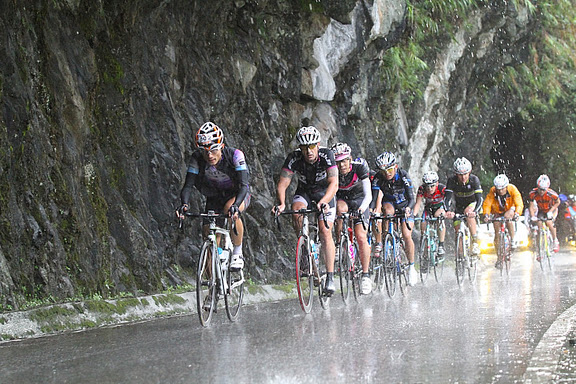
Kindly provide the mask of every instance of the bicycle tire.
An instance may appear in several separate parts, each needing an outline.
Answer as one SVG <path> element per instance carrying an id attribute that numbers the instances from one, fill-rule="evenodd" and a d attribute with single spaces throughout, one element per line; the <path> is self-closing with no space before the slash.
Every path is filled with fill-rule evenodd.
<path id="1" fill-rule="evenodd" d="M 211 241 L 205 241 L 201 249 L 197 270 L 196 291 L 197 311 L 201 325 L 205 327 L 209 325 L 217 303 L 216 300 L 216 288 L 215 269 L 215 264 L 212 252 L 213 245 Z"/>
<path id="2" fill-rule="evenodd" d="M 547 252 L 546 235 L 543 229 L 539 229 L 538 232 L 538 260 L 540 264 L 541 270 L 544 271 L 544 265 L 545 261 L 544 261 L 547 256 Z"/>
<path id="3" fill-rule="evenodd" d="M 465 251 L 464 236 L 462 232 L 458 232 L 457 234 L 455 254 L 455 270 L 456 274 L 457 282 L 461 287 L 464 281 L 466 267 L 465 263 L 466 263 Z"/>
<path id="4" fill-rule="evenodd" d="M 397 286 L 397 270 L 395 262 L 394 245 L 394 241 L 392 235 L 388 233 L 385 238 L 383 246 L 384 260 L 384 271 L 385 283 L 388 295 L 391 299 L 395 295 Z"/>
<path id="5" fill-rule="evenodd" d="M 235 322 L 238 318 L 243 301 L 244 285 L 244 275 L 242 269 L 232 270 L 228 269 L 222 271 L 227 283 L 224 296 L 227 315 L 230 321 Z M 232 261 L 232 249 L 229 252 L 229 257 L 228 266 Z"/>
<path id="6" fill-rule="evenodd" d="M 504 260 L 503 260 L 506 272 L 507 277 L 508 276 L 510 275 L 511 263 L 511 252 L 512 240 L 508 232 L 507 231 L 504 235 L 505 241 L 504 256 Z"/>
<path id="7" fill-rule="evenodd" d="M 547 256 L 547 264 L 549 268 L 549 270 L 552 270 L 552 265 L 553 245 L 553 241 L 551 232 L 548 230 L 547 232 L 546 230 L 547 236 L 547 244 L 548 244 L 546 256 Z"/>
<path id="8" fill-rule="evenodd" d="M 497 262 L 500 266 L 499 270 L 500 274 L 500 276 L 504 276 L 505 266 L 505 242 L 504 235 L 502 232 L 498 232 L 498 246 L 496 250 L 497 258 Z"/>
<path id="9" fill-rule="evenodd" d="M 317 246 L 317 250 L 319 257 L 319 264 L 314 266 L 318 269 L 314 272 L 318 277 L 318 281 L 317 292 L 318 296 L 322 309 L 328 309 L 330 301 L 330 296 L 324 294 L 324 289 L 327 277 L 326 269 L 324 264 L 323 266 L 323 262 L 324 258 L 320 257 L 321 253 L 321 244 L 319 241 L 316 246 Z"/>
<path id="10" fill-rule="evenodd" d="M 404 296 L 408 294 L 408 286 L 409 288 L 408 279 L 408 269 L 409 267 L 407 259 L 403 242 L 400 241 L 397 243 L 398 251 L 396 258 L 396 269 L 398 274 L 397 277 L 399 287 L 401 292 Z"/>
<path id="11" fill-rule="evenodd" d="M 430 253 L 430 241 L 428 235 L 424 235 L 421 240 L 419 255 L 418 262 L 419 266 L 420 280 L 424 285 L 430 273 L 431 266 Z"/>
<path id="12" fill-rule="evenodd" d="M 304 236 L 300 236 L 297 243 L 296 258 L 296 281 L 299 300 L 302 310 L 306 313 L 310 313 L 311 309 L 314 289 L 312 259 L 311 252 L 309 251 L 308 240 Z"/>
<path id="13" fill-rule="evenodd" d="M 374 241 L 371 242 L 371 247 L 370 270 L 373 277 L 373 283 L 378 291 L 383 291 L 385 284 L 384 277 L 383 250 L 380 251 L 380 254 L 377 258 L 375 255 L 375 248 L 378 243 Z"/>
<path id="14" fill-rule="evenodd" d="M 349 237 L 344 233 L 341 237 L 339 245 L 339 260 L 338 258 L 339 265 L 340 279 L 341 295 L 343 300 L 345 304 L 348 304 L 348 301 L 350 293 L 350 270 L 349 243 Z"/>
<path id="15" fill-rule="evenodd" d="M 351 278 L 352 288 L 355 299 L 357 302 L 361 294 L 360 290 L 361 276 L 362 268 L 360 262 L 360 257 L 357 244 L 353 243 L 354 254 L 355 256 L 353 261 L 351 260 L 352 267 L 351 270 Z"/>

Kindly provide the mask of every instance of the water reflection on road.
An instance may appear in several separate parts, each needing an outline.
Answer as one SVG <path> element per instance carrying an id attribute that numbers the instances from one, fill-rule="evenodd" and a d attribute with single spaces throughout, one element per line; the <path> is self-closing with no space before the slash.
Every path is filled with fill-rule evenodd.
<path id="1" fill-rule="evenodd" d="M 331 382 L 522 382 L 534 348 L 555 318 L 576 301 L 573 291 L 576 267 L 576 256 L 568 252 L 557 256 L 554 272 L 542 272 L 529 252 L 515 254 L 510 276 L 503 276 L 493 267 L 494 255 L 483 256 L 477 281 L 458 288 L 451 264 L 446 267 L 442 285 L 429 279 L 426 285 L 416 285 L 405 298 L 399 293 L 391 300 L 383 292 L 362 298 L 359 303 L 345 306 L 339 297 L 334 297 L 329 310 L 323 311 L 316 301 L 312 314 L 304 315 L 295 300 L 245 306 L 240 322 L 229 324 L 223 311 L 217 312 L 214 324 L 208 329 L 201 328 L 195 316 L 179 317 L 134 325 L 16 343 L 0 348 L 3 377 L 13 382 L 34 382 L 30 378 L 57 382 L 74 382 L 81 378 L 83 382 L 213 382 L 217 383 L 240 382 L 295 383 L 326 381 Z"/>

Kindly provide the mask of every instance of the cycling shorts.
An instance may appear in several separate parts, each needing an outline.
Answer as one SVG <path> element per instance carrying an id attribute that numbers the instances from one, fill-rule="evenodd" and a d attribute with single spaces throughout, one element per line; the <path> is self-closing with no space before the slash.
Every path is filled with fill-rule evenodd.
<path id="1" fill-rule="evenodd" d="M 333 223 L 336 217 L 336 200 L 334 197 L 328 204 L 329 208 L 326 214 L 323 213 L 319 215 L 318 220 L 323 220 L 326 215 L 326 220 Z M 318 201 L 324 196 L 316 196 L 317 200 L 312 198 L 306 193 L 302 193 L 294 195 L 293 199 L 293 203 L 298 202 L 305 204 L 307 209 L 313 202 Z"/>

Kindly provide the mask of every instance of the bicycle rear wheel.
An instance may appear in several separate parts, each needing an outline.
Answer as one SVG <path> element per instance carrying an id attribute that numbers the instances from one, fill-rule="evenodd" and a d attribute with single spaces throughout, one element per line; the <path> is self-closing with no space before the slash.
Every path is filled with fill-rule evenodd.
<path id="1" fill-rule="evenodd" d="M 419 256 L 419 269 L 421 281 L 424 284 L 426 281 L 430 272 L 431 267 L 430 258 L 430 250 L 429 237 L 426 235 L 424 235 L 421 240 Z"/>
<path id="2" fill-rule="evenodd" d="M 395 295 L 396 291 L 398 272 L 396 267 L 394 249 L 394 241 L 391 234 L 388 233 L 385 238 L 383 247 L 384 257 L 384 274 L 386 287 L 388 295 L 391 299 Z"/>
<path id="3" fill-rule="evenodd" d="M 464 236 L 462 232 L 458 232 L 456 241 L 455 258 L 455 269 L 457 281 L 461 287 L 464 281 L 466 267 L 465 262 L 466 263 L 465 251 Z"/>
<path id="4" fill-rule="evenodd" d="M 346 305 L 349 299 L 350 289 L 351 270 L 349 252 L 349 239 L 347 235 L 343 234 L 341 237 L 339 245 L 339 256 L 338 260 L 339 264 L 340 279 L 341 295 L 343 300 Z"/>
<path id="5" fill-rule="evenodd" d="M 223 271 L 227 284 L 224 295 L 226 310 L 229 320 L 234 322 L 238 319 L 243 299 L 244 278 L 243 269 L 235 270 L 226 269 L 228 270 Z M 229 253 L 230 257 L 228 264 L 229 266 L 233 258 L 231 249 Z"/>
<path id="6" fill-rule="evenodd" d="M 306 313 L 310 313 L 312 305 L 313 291 L 314 286 L 313 281 L 312 257 L 308 245 L 308 241 L 304 236 L 300 236 L 298 239 L 296 254 L 296 280 L 299 300 L 302 310 Z"/>
<path id="7" fill-rule="evenodd" d="M 327 271 L 323 259 L 320 255 L 321 255 L 321 245 L 319 242 L 317 245 L 317 250 L 319 257 L 318 264 L 315 264 L 314 268 L 316 269 L 314 272 L 315 277 L 314 282 L 318 282 L 317 291 L 318 296 L 322 309 L 328 309 L 329 307 L 330 297 L 324 293 L 324 289 L 327 277 Z"/>
<path id="8" fill-rule="evenodd" d="M 538 234 L 538 258 L 537 258 L 540 264 L 541 270 L 544 271 L 544 268 L 545 258 L 547 258 L 547 249 L 548 247 L 546 239 L 546 234 L 545 234 L 543 229 L 539 229 Z"/>
<path id="9" fill-rule="evenodd" d="M 215 270 L 215 263 L 212 254 L 213 244 L 209 241 L 205 241 L 202 247 L 198 263 L 196 285 L 197 312 L 199 317 L 200 323 L 205 327 L 209 325 L 216 306 L 216 282 L 214 270 Z"/>

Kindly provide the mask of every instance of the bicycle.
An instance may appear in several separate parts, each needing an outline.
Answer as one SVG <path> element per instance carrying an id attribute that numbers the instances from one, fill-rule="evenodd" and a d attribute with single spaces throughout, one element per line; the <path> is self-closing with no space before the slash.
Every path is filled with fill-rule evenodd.
<path id="1" fill-rule="evenodd" d="M 196 285 L 197 310 L 201 324 L 206 327 L 210 324 L 213 314 L 217 309 L 217 305 L 220 295 L 224 296 L 226 310 L 229 320 L 233 322 L 238 319 L 243 300 L 244 276 L 242 269 L 234 270 L 228 267 L 232 260 L 233 247 L 229 230 L 216 225 L 216 218 L 228 218 L 228 214 L 218 214 L 212 211 L 205 213 L 197 213 L 183 212 L 186 216 L 209 219 L 209 233 L 202 246 L 198 263 Z M 231 227 L 236 230 L 233 222 Z"/>
<path id="2" fill-rule="evenodd" d="M 507 219 L 502 216 L 502 217 L 493 218 L 488 221 L 491 222 L 495 222 L 499 223 L 499 227 L 495 235 L 498 239 L 496 250 L 497 256 L 497 265 L 500 265 L 500 272 L 502 276 L 505 270 L 507 275 L 509 275 L 510 271 L 511 264 L 512 240 L 507 227 L 506 223 L 515 220 L 511 219 Z"/>
<path id="3" fill-rule="evenodd" d="M 392 215 L 371 214 L 372 220 L 382 220 L 387 221 L 387 232 L 384 238 L 382 264 L 383 265 L 384 279 L 388 295 L 391 299 L 395 295 L 398 284 L 403 295 L 407 294 L 408 280 L 407 272 L 408 268 L 403 238 L 400 230 L 401 220 L 406 217 L 402 212 Z"/>
<path id="4" fill-rule="evenodd" d="M 340 240 L 338 244 L 338 255 L 339 275 L 342 299 L 346 305 L 349 298 L 350 286 L 351 284 L 355 300 L 358 300 L 360 293 L 360 285 L 362 273 L 362 267 L 360 261 L 359 247 L 356 239 L 353 227 L 355 217 L 346 211 L 336 218 L 342 220 L 342 227 L 340 236 Z M 364 222 L 361 223 L 365 226 Z"/>
<path id="5" fill-rule="evenodd" d="M 438 234 L 439 230 L 439 226 L 443 225 L 444 217 L 427 217 L 425 218 L 416 218 L 415 221 L 425 221 L 426 225 L 421 237 L 420 243 L 419 262 L 419 270 L 422 283 L 426 283 L 425 282 L 432 269 L 433 269 L 436 282 L 440 282 L 442 278 L 444 265 L 444 257 L 438 257 L 439 238 Z"/>
<path id="6" fill-rule="evenodd" d="M 308 214 L 314 214 L 318 216 L 320 212 L 318 209 L 308 209 L 304 208 L 299 210 L 287 210 L 275 215 L 275 219 L 280 231 L 280 224 L 278 220 L 278 215 L 292 215 L 297 214 L 302 216 L 302 226 L 298 236 L 296 252 L 296 282 L 300 306 L 305 313 L 310 313 L 312 308 L 314 287 L 317 287 L 319 299 L 322 307 L 327 310 L 330 296 L 324 293 L 323 289 L 326 277 L 326 272 L 320 273 L 320 254 L 321 244 L 319 240 L 319 232 L 316 224 L 310 224 Z M 324 224 L 328 229 L 328 225 L 324 217 Z M 273 210 L 277 213 L 277 208 Z"/>
<path id="7" fill-rule="evenodd" d="M 472 253 L 471 246 L 471 234 L 466 221 L 467 216 L 464 214 L 455 214 L 454 220 L 461 220 L 460 228 L 456 234 L 455 265 L 455 269 L 457 281 L 460 287 L 463 283 L 465 278 L 466 270 L 468 273 L 468 277 L 471 284 L 475 281 L 477 273 L 477 257 L 471 257 L 468 255 Z"/>
<path id="8" fill-rule="evenodd" d="M 378 226 L 377 219 L 374 219 L 372 212 L 369 219 L 368 233 L 367 234 L 368 242 L 371 248 L 370 268 L 369 266 L 370 273 L 373 277 L 373 283 L 378 291 L 382 291 L 385 285 L 384 276 L 384 267 L 383 258 L 382 243 L 377 241 L 376 233 L 380 233 Z M 379 251 L 375 250 L 378 246 L 380 247 Z"/>
<path id="9" fill-rule="evenodd" d="M 552 254 L 553 240 L 552 235 L 548 227 L 545 222 L 550 220 L 546 218 L 542 218 L 538 217 L 535 221 L 539 221 L 543 223 L 537 230 L 536 234 L 535 245 L 536 247 L 532 249 L 536 256 L 536 260 L 539 262 L 542 272 L 545 269 L 544 264 L 547 264 L 550 270 L 552 270 Z"/>

